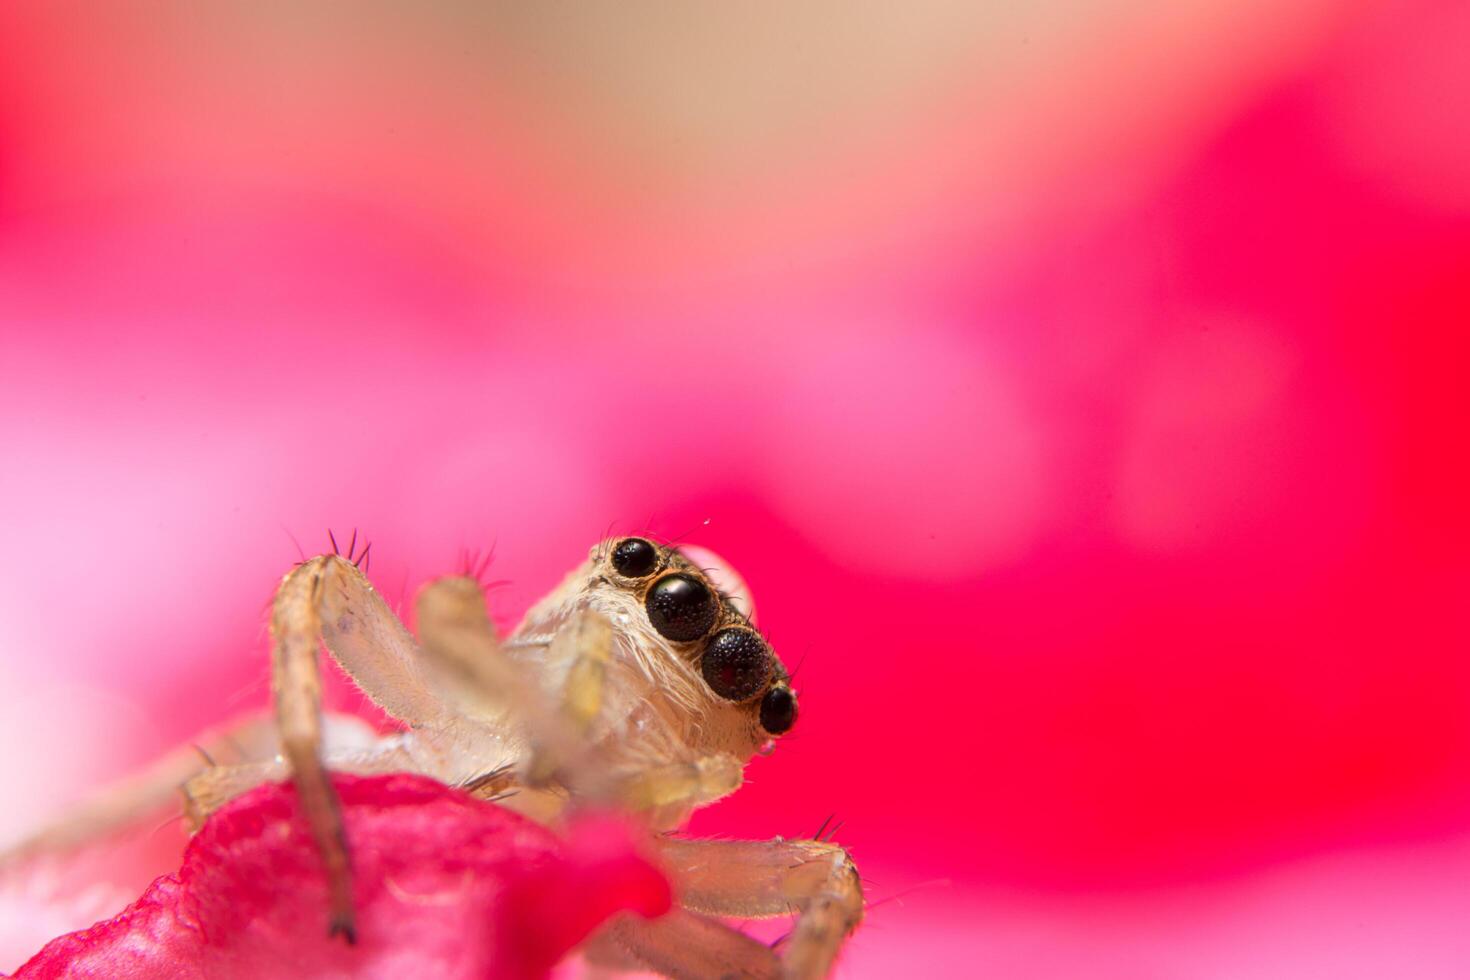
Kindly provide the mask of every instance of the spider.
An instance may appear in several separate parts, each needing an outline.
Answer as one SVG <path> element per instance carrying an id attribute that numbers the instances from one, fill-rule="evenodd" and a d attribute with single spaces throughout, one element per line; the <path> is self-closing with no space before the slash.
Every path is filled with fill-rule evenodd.
<path id="1" fill-rule="evenodd" d="M 416 771 L 548 824 L 578 805 L 614 805 L 637 816 L 673 879 L 680 909 L 653 921 L 626 916 L 611 920 L 586 946 L 588 961 L 682 977 L 743 976 L 824 977 L 865 910 L 859 876 L 847 851 L 823 839 L 751 841 L 686 839 L 670 836 L 694 810 L 738 790 L 746 763 L 794 726 L 798 704 L 785 668 L 752 624 L 745 586 L 730 567 L 702 549 L 664 547 L 641 536 L 604 539 L 503 639 L 492 624 L 477 570 L 433 580 L 416 596 L 417 639 L 403 626 L 360 569 L 363 556 L 324 554 L 299 563 L 283 578 L 274 598 L 271 620 L 274 733 L 255 720 L 219 735 L 214 744 L 254 745 L 254 762 L 212 766 L 182 782 L 186 813 L 195 829 L 222 804 L 264 781 L 292 778 L 328 878 L 328 931 L 355 942 L 349 848 L 329 770 L 365 774 Z M 321 643 L 366 696 L 405 727 L 384 737 L 343 738 L 344 724 L 322 713 L 318 650 Z M 166 762 L 31 843 L 33 848 L 89 837 L 136 810 L 159 788 L 177 786 L 184 772 L 177 759 Z M 715 919 L 776 917 L 794 911 L 798 917 L 782 954 Z"/>

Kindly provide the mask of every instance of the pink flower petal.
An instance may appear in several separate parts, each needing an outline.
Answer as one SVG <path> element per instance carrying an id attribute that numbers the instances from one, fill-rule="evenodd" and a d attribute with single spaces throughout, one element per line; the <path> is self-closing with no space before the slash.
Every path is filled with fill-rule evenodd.
<path id="1" fill-rule="evenodd" d="M 664 876 L 635 851 L 629 831 L 607 818 L 582 821 L 564 841 L 541 826 L 423 778 L 399 775 L 377 778 L 337 777 L 354 862 L 358 945 L 326 937 L 326 896 L 320 863 L 289 785 L 262 786 L 220 810 L 191 841 L 179 872 L 158 878 L 140 899 L 116 917 L 54 940 L 18 970 L 15 978 L 104 977 L 418 976 L 527 978 L 541 976 L 610 915 L 625 909 L 656 916 L 669 908 L 670 892 Z"/>

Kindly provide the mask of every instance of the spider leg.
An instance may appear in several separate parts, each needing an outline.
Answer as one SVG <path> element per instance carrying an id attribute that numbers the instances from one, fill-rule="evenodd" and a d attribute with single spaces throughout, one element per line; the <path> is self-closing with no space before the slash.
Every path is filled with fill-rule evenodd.
<path id="1" fill-rule="evenodd" d="M 449 710 L 422 676 L 413 639 L 353 563 L 336 555 L 321 555 L 296 567 L 284 579 L 276 594 L 271 621 L 273 694 L 280 743 L 326 872 L 330 902 L 330 933 L 342 933 L 350 943 L 355 940 L 350 867 L 339 803 L 322 760 L 321 680 L 317 658 L 318 637 L 325 642 L 331 654 L 369 698 L 393 716 L 416 727 L 443 727 L 450 724 Z"/>
<path id="2" fill-rule="evenodd" d="M 138 773 L 105 786 L 44 827 L 0 853 L 0 865 L 22 860 L 37 854 L 71 851 L 139 825 L 145 818 L 174 804 L 180 785 L 218 760 L 234 762 L 273 757 L 278 751 L 273 724 L 268 717 L 250 717 L 202 734 L 191 742 L 169 752 Z"/>
<path id="3" fill-rule="evenodd" d="M 325 554 L 302 564 L 285 577 L 275 599 L 272 621 L 273 667 L 277 672 L 305 670 L 312 682 L 301 689 L 319 686 L 314 653 L 318 634 L 330 653 L 363 692 L 388 714 L 416 728 L 445 726 L 454 722 L 453 713 L 424 671 L 421 655 L 414 639 L 359 569 L 345 558 Z"/>
<path id="4" fill-rule="evenodd" d="M 588 962 L 630 969 L 653 970 L 677 980 L 702 980 L 709 977 L 734 978 L 780 978 L 782 969 L 780 959 L 766 945 L 706 916 L 677 908 L 656 919 L 650 920 L 628 914 L 618 915 L 599 931 L 585 949 Z"/>
<path id="5" fill-rule="evenodd" d="M 687 908 L 707 915 L 753 918 L 775 916 L 795 911 L 800 915 L 783 956 L 783 976 L 797 980 L 818 980 L 827 976 L 844 941 L 862 920 L 864 909 L 860 879 L 848 852 L 835 844 L 811 840 L 775 841 L 663 840 L 661 850 L 679 885 L 679 902 Z"/>
<path id="6" fill-rule="evenodd" d="M 236 797 L 261 784 L 279 780 L 289 775 L 286 759 L 278 757 L 236 765 L 214 766 L 192 776 L 181 788 L 185 803 L 185 815 L 192 829 L 196 831 L 215 810 Z M 339 748 L 326 754 L 325 762 L 331 771 L 365 775 L 373 775 L 409 771 L 438 777 L 433 755 L 410 751 L 405 738 L 389 737 L 375 740 L 372 744 L 361 748 Z M 344 720 L 339 716 L 329 716 L 328 744 L 330 748 L 333 724 Z"/>
<path id="7" fill-rule="evenodd" d="M 502 724 L 511 709 L 520 715 L 527 702 L 533 716 L 545 700 L 528 677 L 503 652 L 497 632 L 488 615 L 482 586 L 471 576 L 449 576 L 433 580 L 420 591 L 416 599 L 416 620 L 424 668 L 434 679 L 436 688 L 465 716 L 494 725 Z"/>
<path id="8" fill-rule="evenodd" d="M 573 615 L 553 639 L 550 652 L 551 662 L 569 662 L 568 674 L 561 693 L 562 713 L 580 736 L 585 736 L 600 711 L 607 667 L 612 658 L 612 628 L 607 619 L 600 614 L 584 610 Z"/>
<path id="9" fill-rule="evenodd" d="M 678 761 L 652 766 L 624 778 L 617 786 L 617 796 L 625 806 L 650 815 L 652 824 L 662 825 L 668 822 L 655 816 L 660 812 L 684 812 L 711 803 L 732 793 L 743 784 L 743 766 L 735 757 L 725 754 L 714 754 L 687 761 Z"/>
<path id="10" fill-rule="evenodd" d="M 230 800 L 264 783 L 280 780 L 289 775 L 287 764 L 282 758 L 268 761 L 213 767 L 198 773 L 187 780 L 180 789 L 184 799 L 184 815 L 192 833 L 197 831 L 209 816 Z"/>
<path id="11" fill-rule="evenodd" d="M 480 582 L 466 575 L 438 579 L 421 590 L 417 602 L 417 622 L 426 668 L 437 680 L 436 685 L 464 716 L 494 727 L 520 730 L 529 746 L 529 756 L 513 781 L 501 775 L 494 784 L 497 792 L 511 785 L 542 787 L 554 780 L 584 797 L 607 797 L 607 781 L 600 768 L 592 764 L 585 735 L 600 706 L 603 675 L 611 650 L 611 627 L 601 615 L 585 611 L 572 616 L 553 641 L 553 653 L 571 664 L 563 689 L 555 692 L 545 692 L 517 662 L 507 656 L 489 619 Z M 463 781 L 477 789 L 483 772 Z"/>
<path id="12" fill-rule="evenodd" d="M 552 663 L 567 663 L 567 673 L 561 687 L 555 694 L 554 723 L 533 740 L 533 750 L 528 769 L 528 780 L 534 784 L 555 778 L 585 800 L 606 800 L 612 789 L 605 770 L 593 763 L 587 736 L 601 709 L 606 670 L 612 655 L 612 631 L 610 623 L 599 613 L 583 610 L 572 615 L 552 639 L 547 659 Z"/>

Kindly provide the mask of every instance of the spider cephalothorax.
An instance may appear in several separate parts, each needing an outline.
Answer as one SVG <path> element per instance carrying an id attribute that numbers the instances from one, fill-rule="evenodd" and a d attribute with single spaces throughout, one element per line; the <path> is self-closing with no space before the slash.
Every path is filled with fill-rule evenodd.
<path id="1" fill-rule="evenodd" d="M 559 653 L 553 641 L 579 616 L 592 614 L 611 625 L 599 712 L 584 735 L 614 774 L 645 767 L 648 759 L 675 760 L 725 759 L 742 764 L 794 724 L 797 705 L 786 670 L 762 635 L 751 624 L 752 607 L 743 582 L 727 564 L 703 549 L 674 550 L 638 536 L 604 541 L 544 599 L 535 605 L 505 643 L 505 650 L 513 660 L 533 665 L 544 686 L 554 691 L 567 685 L 579 654 L 564 645 Z M 738 772 L 727 762 L 703 771 L 703 795 L 713 799 L 739 786 Z M 688 814 L 688 805 L 659 808 L 653 821 L 660 826 L 675 826 Z"/>

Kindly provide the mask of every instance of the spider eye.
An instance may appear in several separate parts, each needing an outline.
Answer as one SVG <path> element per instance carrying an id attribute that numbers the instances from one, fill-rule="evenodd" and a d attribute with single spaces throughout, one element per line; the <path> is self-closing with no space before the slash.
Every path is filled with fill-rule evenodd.
<path id="1" fill-rule="evenodd" d="M 771 660 L 764 642 L 753 632 L 743 629 L 725 629 L 717 633 L 710 641 L 703 655 L 701 666 L 703 676 L 710 688 L 720 697 L 733 702 L 745 701 L 760 691 L 765 684 L 771 669 Z"/>
<path id="2" fill-rule="evenodd" d="M 658 564 L 658 552 L 654 545 L 642 538 L 628 538 L 619 543 L 612 553 L 611 559 L 614 569 L 621 575 L 631 578 L 640 578 L 652 572 Z"/>
<path id="3" fill-rule="evenodd" d="M 797 715 L 797 704 L 795 695 L 787 687 L 779 686 L 770 689 L 762 700 L 760 708 L 760 722 L 763 729 L 773 735 L 782 735 L 794 725 Z"/>
<path id="4" fill-rule="evenodd" d="M 704 636 L 714 624 L 717 613 L 717 606 L 711 591 L 702 581 L 688 574 L 676 573 L 661 578 L 650 589 L 644 603 L 651 624 L 665 638 L 676 641 L 692 641 Z"/>

